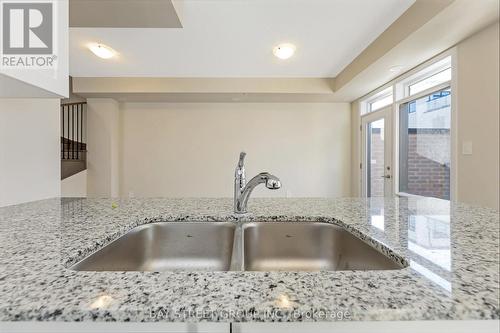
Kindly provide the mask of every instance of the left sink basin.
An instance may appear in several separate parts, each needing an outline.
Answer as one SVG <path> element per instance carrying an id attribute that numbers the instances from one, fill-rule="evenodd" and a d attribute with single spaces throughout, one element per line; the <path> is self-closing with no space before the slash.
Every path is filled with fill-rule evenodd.
<path id="1" fill-rule="evenodd" d="M 71 269 L 79 271 L 229 271 L 231 264 L 235 227 L 234 223 L 218 222 L 159 222 L 144 225 L 134 228 L 124 235 L 71 267 Z"/>

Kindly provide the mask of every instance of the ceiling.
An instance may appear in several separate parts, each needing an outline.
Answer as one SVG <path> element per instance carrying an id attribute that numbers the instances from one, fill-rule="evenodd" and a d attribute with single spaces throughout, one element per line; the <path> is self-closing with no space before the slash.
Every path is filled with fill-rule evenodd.
<path id="1" fill-rule="evenodd" d="M 196 0 L 173 0 L 183 28 L 70 28 L 70 75 L 77 77 L 210 77 L 214 78 L 249 77 L 297 77 L 334 77 L 353 60 L 406 10 L 413 4 L 414 0 Z M 110 46 L 120 53 L 116 59 L 103 60 L 94 56 L 85 46 L 91 42 L 99 42 Z M 282 42 L 291 42 L 297 46 L 296 55 L 287 61 L 276 59 L 272 53 L 273 47 Z"/>

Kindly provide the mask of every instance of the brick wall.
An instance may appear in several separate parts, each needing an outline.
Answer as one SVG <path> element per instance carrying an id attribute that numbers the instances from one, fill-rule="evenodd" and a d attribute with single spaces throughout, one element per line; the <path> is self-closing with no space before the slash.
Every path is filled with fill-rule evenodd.
<path id="1" fill-rule="evenodd" d="M 449 199 L 450 195 L 450 170 L 449 166 L 450 156 L 450 133 L 449 129 L 409 129 L 408 144 L 408 174 L 406 175 L 407 183 L 405 192 L 425 196 L 436 197 L 444 199 Z M 384 142 L 381 138 L 379 129 L 372 129 L 371 138 L 371 159 L 370 167 L 371 197 L 384 196 L 384 162 L 383 156 Z"/>
<path id="2" fill-rule="evenodd" d="M 450 156 L 450 133 L 448 129 L 409 129 L 408 156 L 407 193 L 449 199 L 450 195 L 450 170 L 449 166 Z"/>

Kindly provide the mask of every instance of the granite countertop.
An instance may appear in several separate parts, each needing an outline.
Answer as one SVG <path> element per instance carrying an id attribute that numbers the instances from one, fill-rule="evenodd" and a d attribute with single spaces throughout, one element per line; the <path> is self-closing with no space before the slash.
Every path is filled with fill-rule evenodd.
<path id="1" fill-rule="evenodd" d="M 338 199 L 250 199 L 249 206 L 250 215 L 239 218 L 232 215 L 232 199 L 52 199 L 0 208 L 0 321 L 10 321 L 275 321 L 391 320 L 499 319 L 499 213 L 493 210 L 427 198 L 374 199 L 342 198 Z M 239 220 L 254 221 L 319 221 L 341 225 L 376 248 L 409 266 L 401 270 L 316 272 L 79 272 L 67 268 L 74 263 L 140 224 L 157 221 L 235 221 Z"/>

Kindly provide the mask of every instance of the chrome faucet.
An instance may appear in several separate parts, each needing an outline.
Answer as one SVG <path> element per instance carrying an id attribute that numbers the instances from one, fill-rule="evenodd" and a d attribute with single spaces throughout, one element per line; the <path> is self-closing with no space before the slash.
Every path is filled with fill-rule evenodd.
<path id="1" fill-rule="evenodd" d="M 240 152 L 239 161 L 235 171 L 234 196 L 234 212 L 238 214 L 243 214 L 247 213 L 247 203 L 250 195 L 256 186 L 262 183 L 265 183 L 266 187 L 273 190 L 279 189 L 281 185 L 279 178 L 267 172 L 263 172 L 254 177 L 246 184 L 246 178 L 244 164 L 245 152 Z"/>

